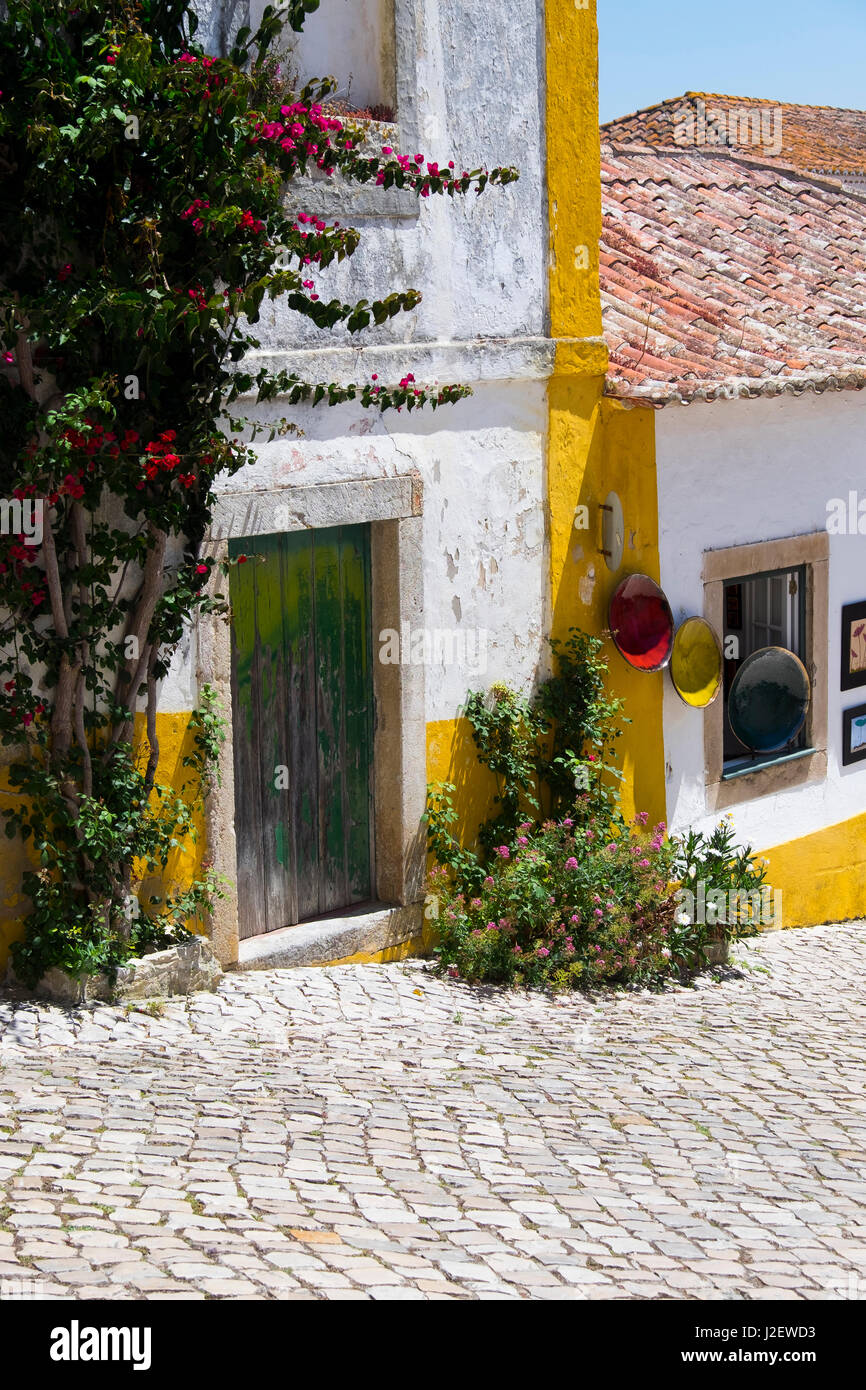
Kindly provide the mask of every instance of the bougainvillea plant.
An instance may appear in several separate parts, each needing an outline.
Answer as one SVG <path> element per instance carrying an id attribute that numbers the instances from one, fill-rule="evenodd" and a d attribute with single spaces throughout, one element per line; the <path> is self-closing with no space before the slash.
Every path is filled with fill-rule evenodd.
<path id="1" fill-rule="evenodd" d="M 350 399 L 379 411 L 443 405 L 468 394 L 462 385 L 423 387 L 409 374 L 399 385 L 311 383 L 285 372 L 246 368 L 263 301 L 279 299 L 319 327 L 358 331 L 415 307 L 421 295 L 411 288 L 354 303 L 320 297 L 320 273 L 355 252 L 360 234 L 349 226 L 287 211 L 286 184 L 310 176 L 412 190 L 418 197 L 463 194 L 518 177 L 513 168 L 463 170 L 384 146 L 371 154 L 368 126 L 328 111 L 328 81 L 285 90 L 277 59 L 284 28 L 299 29 L 319 0 L 297 0 L 265 11 L 257 31 L 241 30 L 228 56 L 209 56 L 195 41 L 197 21 L 188 0 L 9 0 L 0 23 L 0 501 L 0 739 L 12 748 L 7 833 L 31 841 L 40 867 L 24 877 L 31 906 L 15 967 L 27 979 L 56 962 L 77 973 L 116 963 L 146 931 L 170 926 L 191 904 L 131 903 L 144 864 L 160 864 L 184 827 L 175 799 L 163 817 L 156 718 L 159 685 L 187 623 L 222 601 L 209 583 L 213 561 L 202 554 L 217 475 L 242 468 L 255 435 L 236 402 L 339 403 Z M 134 752 L 134 719 L 143 701 L 147 740 Z"/>

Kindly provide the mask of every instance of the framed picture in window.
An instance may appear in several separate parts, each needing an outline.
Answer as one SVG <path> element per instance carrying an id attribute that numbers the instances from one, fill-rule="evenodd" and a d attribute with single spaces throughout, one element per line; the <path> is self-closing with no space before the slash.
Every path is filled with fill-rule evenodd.
<path id="1" fill-rule="evenodd" d="M 866 703 L 843 712 L 843 765 L 848 765 L 866 760 Z"/>
<path id="2" fill-rule="evenodd" d="M 845 605 L 842 610 L 841 661 L 841 690 L 847 690 L 866 686 L 866 601 Z"/>

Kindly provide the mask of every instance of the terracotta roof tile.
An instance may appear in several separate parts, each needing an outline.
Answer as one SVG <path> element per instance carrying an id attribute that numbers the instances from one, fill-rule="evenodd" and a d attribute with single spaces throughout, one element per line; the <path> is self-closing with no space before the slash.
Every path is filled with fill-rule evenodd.
<path id="1" fill-rule="evenodd" d="M 656 404 L 730 396 L 866 387 L 866 200 L 846 194 L 838 185 L 728 151 L 656 150 L 606 145 L 602 148 L 603 229 L 600 256 L 605 333 L 612 356 L 607 392 Z"/>
<path id="2" fill-rule="evenodd" d="M 678 145 L 689 131 L 686 119 L 689 112 L 695 121 L 692 131 L 703 129 L 710 144 L 714 135 L 735 148 L 778 159 L 802 171 L 866 177 L 866 111 L 799 105 L 766 99 L 690 92 L 603 125 L 602 139 L 621 144 L 645 143 L 657 148 Z M 702 110 L 705 124 L 698 126 Z M 722 120 L 716 119 L 716 112 L 725 114 Z"/>

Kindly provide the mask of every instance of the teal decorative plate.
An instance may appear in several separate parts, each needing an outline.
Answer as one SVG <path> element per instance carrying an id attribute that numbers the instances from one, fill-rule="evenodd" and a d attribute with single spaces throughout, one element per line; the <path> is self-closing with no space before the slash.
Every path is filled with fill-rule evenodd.
<path id="1" fill-rule="evenodd" d="M 767 647 L 757 651 L 746 658 L 734 677 L 728 699 L 728 718 L 734 734 L 750 750 L 757 753 L 768 753 L 780 751 L 790 744 L 804 726 L 811 699 L 811 683 L 805 667 L 798 657 L 788 650 L 780 647 Z"/>

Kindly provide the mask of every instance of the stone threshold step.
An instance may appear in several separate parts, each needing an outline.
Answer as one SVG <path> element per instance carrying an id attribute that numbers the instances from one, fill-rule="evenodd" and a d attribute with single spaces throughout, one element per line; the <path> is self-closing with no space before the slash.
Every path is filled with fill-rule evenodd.
<path id="1" fill-rule="evenodd" d="M 393 949 L 396 955 L 414 939 L 421 937 L 423 926 L 423 902 L 406 906 L 375 904 L 264 933 L 239 941 L 238 962 L 229 969 L 241 971 L 260 969 L 291 968 L 332 964 L 360 955 L 373 956 Z"/>

